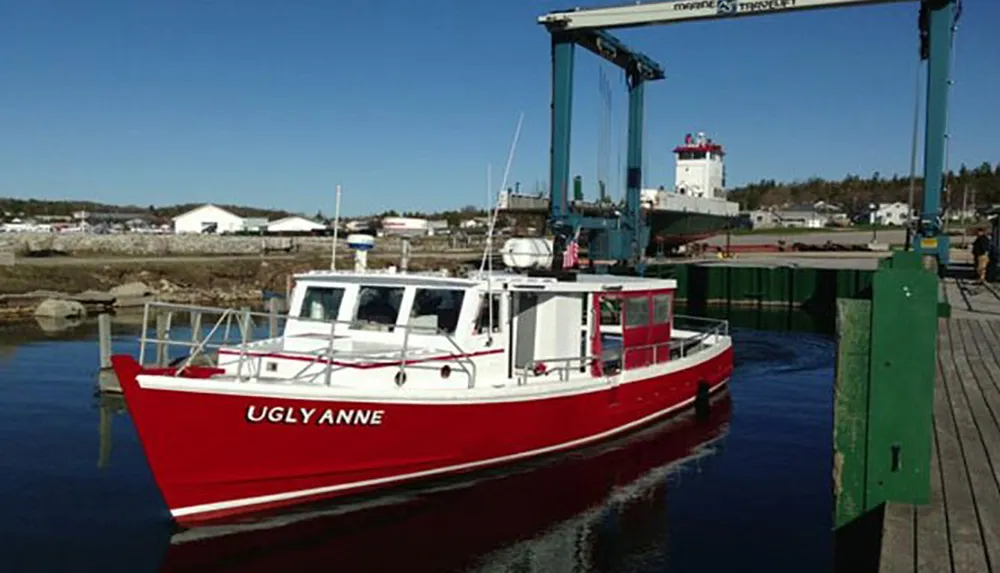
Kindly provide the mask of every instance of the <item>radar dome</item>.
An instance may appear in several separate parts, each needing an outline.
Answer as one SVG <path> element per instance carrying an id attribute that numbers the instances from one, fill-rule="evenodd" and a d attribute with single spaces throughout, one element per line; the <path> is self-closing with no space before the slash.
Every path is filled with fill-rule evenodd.
<path id="1" fill-rule="evenodd" d="M 366 234 L 359 233 L 357 234 L 351 234 L 346 237 L 349 248 L 357 250 L 362 250 L 366 251 L 374 248 L 375 241 L 373 236 Z"/>

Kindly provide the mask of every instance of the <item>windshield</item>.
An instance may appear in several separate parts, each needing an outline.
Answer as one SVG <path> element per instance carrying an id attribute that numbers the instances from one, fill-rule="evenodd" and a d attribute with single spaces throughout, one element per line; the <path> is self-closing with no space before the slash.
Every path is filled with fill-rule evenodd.
<path id="1" fill-rule="evenodd" d="M 352 320 L 352 328 L 366 330 L 392 331 L 398 317 L 403 296 L 404 287 L 361 286 L 358 295 L 358 300 L 354 316 Z"/>
<path id="2" fill-rule="evenodd" d="M 414 327 L 413 334 L 432 334 L 440 331 L 450 335 L 456 332 L 465 291 L 457 289 L 437 289 L 417 288 L 410 318 L 409 325 Z"/>
<path id="3" fill-rule="evenodd" d="M 299 313 L 299 317 L 320 320 L 335 320 L 337 319 L 344 292 L 344 288 L 316 287 L 308 287 L 305 294 L 301 308 Z"/>

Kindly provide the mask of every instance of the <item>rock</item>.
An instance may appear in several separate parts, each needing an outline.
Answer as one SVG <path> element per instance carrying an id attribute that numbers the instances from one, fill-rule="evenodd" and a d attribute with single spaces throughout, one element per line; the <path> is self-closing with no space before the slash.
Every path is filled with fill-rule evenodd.
<path id="1" fill-rule="evenodd" d="M 81 318 L 68 318 L 41 316 L 36 316 L 35 319 L 40 329 L 46 334 L 58 334 L 81 325 L 83 322 Z"/>
<path id="2" fill-rule="evenodd" d="M 154 300 L 153 296 L 144 296 L 146 297 L 126 298 L 115 298 L 114 307 L 121 308 L 140 307 L 145 305 L 145 304 Z"/>
<path id="3" fill-rule="evenodd" d="M 144 283 L 136 281 L 117 286 L 109 290 L 109 294 L 115 297 L 114 305 L 119 308 L 143 306 L 152 299 L 153 290 L 149 286 Z"/>
<path id="4" fill-rule="evenodd" d="M 69 300 L 73 300 L 85 304 L 110 304 L 116 301 L 116 297 L 110 293 L 93 290 L 88 290 L 68 297 Z"/>
<path id="5" fill-rule="evenodd" d="M 117 299 L 134 299 L 146 297 L 153 294 L 153 290 L 144 283 L 136 281 L 117 286 L 110 289 L 109 293 Z"/>
<path id="6" fill-rule="evenodd" d="M 77 301 L 53 299 L 47 299 L 36 308 L 34 313 L 36 317 L 63 318 L 78 318 L 86 316 L 86 311 L 83 305 Z"/>
<path id="7" fill-rule="evenodd" d="M 166 279 L 161 279 L 158 287 L 158 291 L 162 293 L 170 293 L 175 292 L 181 288 Z"/>

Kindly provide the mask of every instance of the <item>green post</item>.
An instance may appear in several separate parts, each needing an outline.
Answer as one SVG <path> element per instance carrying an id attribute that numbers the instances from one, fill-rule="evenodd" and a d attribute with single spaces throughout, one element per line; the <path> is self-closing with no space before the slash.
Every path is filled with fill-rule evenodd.
<path id="1" fill-rule="evenodd" d="M 935 274 L 912 264 L 918 256 L 913 253 L 898 253 L 874 274 L 871 301 L 839 299 L 838 304 L 838 346 L 834 409 L 834 458 L 835 526 L 839 529 L 885 502 L 891 501 L 912 504 L 926 504 L 930 487 L 929 475 L 933 425 L 932 416 L 937 344 L 938 308 L 938 286 Z"/>
<path id="2" fill-rule="evenodd" d="M 840 299 L 837 303 L 837 347 L 836 374 L 834 388 L 834 492 L 836 503 L 834 524 L 837 529 L 865 513 L 865 463 L 868 429 L 869 357 L 871 330 L 871 301 Z"/>

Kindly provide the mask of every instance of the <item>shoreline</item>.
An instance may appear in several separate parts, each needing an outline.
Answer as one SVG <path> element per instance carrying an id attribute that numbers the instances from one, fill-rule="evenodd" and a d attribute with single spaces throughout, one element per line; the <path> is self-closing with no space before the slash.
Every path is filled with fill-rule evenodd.
<path id="1" fill-rule="evenodd" d="M 121 257 L 51 257 L 26 263 L 19 261 L 14 266 L 0 266 L 0 323 L 13 323 L 33 319 L 38 311 L 50 317 L 69 318 L 142 307 L 148 301 L 156 301 L 224 307 L 261 304 L 268 292 L 284 295 L 293 275 L 307 271 L 329 268 L 329 252 L 304 252 L 293 255 L 251 256 Z M 429 267 L 445 267 L 455 273 L 473 257 L 457 256 L 450 258 L 439 253 L 427 253 L 422 257 L 412 257 L 408 268 L 414 271 Z M 396 253 L 380 253 L 369 257 L 369 268 L 377 269 L 399 264 Z M 346 251 L 338 254 L 338 268 L 353 268 L 351 254 Z"/>

